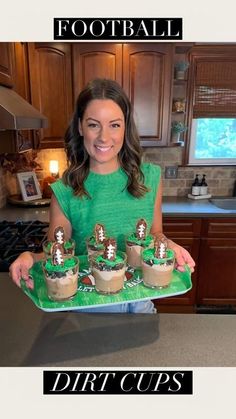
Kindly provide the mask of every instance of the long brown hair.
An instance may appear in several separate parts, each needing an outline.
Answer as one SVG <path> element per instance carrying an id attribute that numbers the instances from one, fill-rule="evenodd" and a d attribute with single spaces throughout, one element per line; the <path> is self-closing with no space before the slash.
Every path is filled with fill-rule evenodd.
<path id="1" fill-rule="evenodd" d="M 141 162 L 142 152 L 136 127 L 134 122 L 132 106 L 127 96 L 121 87 L 116 81 L 108 79 L 93 79 L 87 85 L 80 93 L 77 100 L 72 120 L 65 134 L 65 149 L 67 156 L 69 167 L 64 171 L 63 178 L 64 183 L 72 187 L 75 194 L 81 197 L 85 195 L 89 196 L 84 186 L 84 182 L 89 174 L 89 156 L 84 146 L 83 136 L 80 135 L 78 127 L 80 121 L 82 122 L 83 116 L 87 106 L 90 101 L 96 99 L 111 99 L 120 107 L 124 115 L 125 121 L 125 136 L 123 145 L 118 155 L 120 165 L 128 176 L 127 189 L 131 195 L 138 198 L 142 197 L 149 189 L 144 185 L 144 176 L 140 168 Z"/>

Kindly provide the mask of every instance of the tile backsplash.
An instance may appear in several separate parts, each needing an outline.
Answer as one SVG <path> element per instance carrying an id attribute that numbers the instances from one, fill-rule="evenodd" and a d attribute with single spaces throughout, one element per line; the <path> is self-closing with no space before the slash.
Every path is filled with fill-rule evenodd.
<path id="1" fill-rule="evenodd" d="M 187 196 L 188 193 L 191 193 L 191 186 L 196 174 L 199 174 L 201 179 L 202 174 L 205 174 L 209 193 L 215 196 L 232 196 L 234 183 L 236 176 L 236 166 L 206 166 L 208 167 L 201 166 L 181 167 L 183 149 L 180 147 L 172 148 L 147 148 L 144 152 L 144 160 L 153 162 L 160 165 L 162 169 L 163 179 L 163 196 Z M 165 166 L 174 166 L 178 165 L 178 177 L 175 179 L 164 179 Z"/>
<path id="2" fill-rule="evenodd" d="M 159 147 L 155 148 L 144 148 L 144 161 L 149 161 L 157 164 L 161 166 L 163 177 L 163 196 L 187 196 L 191 191 L 191 186 L 194 178 L 197 173 L 201 175 L 205 173 L 209 192 L 214 196 L 232 196 L 234 182 L 236 178 L 236 166 L 198 167 L 181 167 L 183 149 L 180 147 L 164 148 Z M 42 170 L 37 173 L 39 180 L 49 175 L 49 160 L 59 160 L 59 175 L 61 176 L 67 165 L 65 153 L 63 149 L 46 149 L 38 152 L 37 162 L 41 165 Z M 15 176 L 4 172 L 0 166 L 0 207 L 4 207 L 7 194 L 19 193 L 19 188 Z M 165 166 L 174 166 L 178 166 L 178 175 L 176 179 L 164 179 Z"/>

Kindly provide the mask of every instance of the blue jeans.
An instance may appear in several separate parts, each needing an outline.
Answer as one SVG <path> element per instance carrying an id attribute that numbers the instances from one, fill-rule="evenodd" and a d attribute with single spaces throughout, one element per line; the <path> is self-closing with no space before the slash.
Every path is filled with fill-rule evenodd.
<path id="1" fill-rule="evenodd" d="M 152 301 L 148 300 L 147 301 L 143 301 L 131 303 L 123 303 L 115 305 L 111 305 L 100 307 L 94 307 L 76 310 L 76 312 L 80 312 L 101 313 L 150 313 L 154 314 L 157 312 Z"/>

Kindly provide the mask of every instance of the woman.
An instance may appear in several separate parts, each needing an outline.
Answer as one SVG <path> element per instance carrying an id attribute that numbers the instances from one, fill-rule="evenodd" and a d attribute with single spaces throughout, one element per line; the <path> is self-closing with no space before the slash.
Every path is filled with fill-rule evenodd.
<path id="1" fill-rule="evenodd" d="M 65 142 L 65 148 L 69 165 L 62 178 L 51 185 L 53 192 L 50 209 L 50 221 L 48 238 L 52 240 L 54 229 L 59 225 L 64 227 L 66 237 L 73 237 L 76 242 L 76 254 L 86 254 L 86 238 L 92 235 L 94 226 L 97 222 L 104 224 L 109 235 L 116 238 L 119 250 L 124 250 L 125 235 L 133 231 L 138 219 L 145 218 L 151 233 L 155 235 L 162 235 L 162 224 L 161 203 L 162 193 L 160 167 L 149 163 L 141 163 L 142 152 L 137 132 L 133 118 L 131 103 L 122 89 L 114 80 L 96 79 L 89 83 L 79 95 L 72 121 L 66 133 Z M 19 287 L 21 276 L 30 288 L 34 286 L 28 275 L 29 268 L 43 256 L 24 251 L 9 268 L 13 280 Z M 186 262 L 192 271 L 195 264 L 187 250 L 168 239 L 168 247 L 174 250 L 176 255 L 176 268 L 183 272 Z M 99 309 L 103 311 L 155 312 L 152 301 L 131 304 L 124 304 Z"/>

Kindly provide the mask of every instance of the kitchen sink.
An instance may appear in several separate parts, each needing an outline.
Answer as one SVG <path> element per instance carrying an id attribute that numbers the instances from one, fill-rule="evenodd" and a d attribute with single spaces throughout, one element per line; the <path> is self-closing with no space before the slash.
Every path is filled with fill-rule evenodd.
<path id="1" fill-rule="evenodd" d="M 210 202 L 217 207 L 222 208 L 220 209 L 231 210 L 236 210 L 236 197 L 229 197 L 225 198 L 215 198 L 209 199 Z"/>

